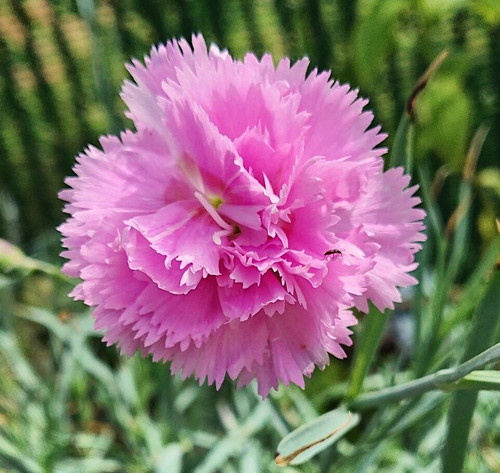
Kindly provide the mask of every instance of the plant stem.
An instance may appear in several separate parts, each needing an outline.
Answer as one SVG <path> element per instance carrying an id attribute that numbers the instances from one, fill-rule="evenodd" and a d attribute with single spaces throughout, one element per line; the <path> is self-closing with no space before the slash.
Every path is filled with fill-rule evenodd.
<path id="1" fill-rule="evenodd" d="M 444 390 L 453 389 L 453 384 L 463 378 L 472 371 L 479 369 L 490 363 L 500 361 L 500 343 L 499 343 L 490 348 L 462 364 L 454 368 L 444 369 L 430 375 L 399 385 L 382 389 L 378 391 L 367 393 L 359 396 L 349 403 L 348 407 L 356 410 L 360 410 L 379 406 L 387 403 L 400 401 L 409 398 L 415 397 L 430 391 L 438 389 Z"/>

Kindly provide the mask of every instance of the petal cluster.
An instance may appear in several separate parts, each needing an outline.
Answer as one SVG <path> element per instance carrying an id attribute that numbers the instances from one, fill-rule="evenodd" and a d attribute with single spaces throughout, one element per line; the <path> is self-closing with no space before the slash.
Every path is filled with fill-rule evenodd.
<path id="1" fill-rule="evenodd" d="M 373 117 L 355 91 L 330 79 L 329 73 L 307 72 L 307 58 L 292 64 L 285 57 L 275 66 L 271 57 L 248 54 L 240 61 L 214 46 L 207 48 L 202 35 L 192 37 L 192 44 L 183 39 L 154 47 L 144 63 L 135 60 L 127 67 L 134 81 L 124 83 L 121 96 L 136 130 L 101 139 L 101 148 L 90 147 L 78 157 L 74 176 L 66 179 L 68 187 L 60 193 L 70 217 L 62 226 L 66 274 L 82 279 L 71 295 L 93 307 L 96 324 L 108 344 L 116 344 L 129 356 L 138 350 L 156 360 L 170 361 L 171 370 L 220 386 L 226 376 L 244 385 L 257 378 L 259 394 L 265 396 L 281 382 L 304 386 L 304 377 L 329 363 L 329 353 L 339 358 L 346 356 L 342 346 L 351 345 L 349 327 L 357 322 L 350 309 L 366 310 L 370 299 L 381 311 L 401 299 L 398 288 L 417 283 L 409 273 L 415 269 L 414 254 L 421 246 L 424 214 L 401 167 L 383 172 L 383 148 L 376 147 L 385 137 L 379 127 L 369 128 Z"/>

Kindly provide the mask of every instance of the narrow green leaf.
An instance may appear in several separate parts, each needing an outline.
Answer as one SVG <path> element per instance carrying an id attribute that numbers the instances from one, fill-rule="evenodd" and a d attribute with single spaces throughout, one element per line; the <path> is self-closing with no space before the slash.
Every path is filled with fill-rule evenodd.
<path id="1" fill-rule="evenodd" d="M 478 128 L 472 140 L 467 154 L 466 161 L 464 166 L 462 180 L 460 184 L 458 205 L 448 223 L 447 229 L 447 233 L 453 233 L 453 237 L 451 241 L 450 253 L 447 268 L 447 273 L 452 281 L 458 272 L 465 254 L 468 251 L 469 231 L 471 216 L 472 194 L 472 183 L 480 153 L 488 132 L 488 128 L 483 125 Z"/>
<path id="2" fill-rule="evenodd" d="M 366 13 L 356 18 L 353 36 L 353 61 L 358 81 L 365 89 L 373 88 L 374 83 L 380 78 L 382 71 L 382 65 L 387 63 L 387 57 L 390 52 L 394 39 L 394 34 L 392 30 L 391 25 L 395 24 L 397 18 L 401 13 L 404 7 L 403 2 L 389 2 L 382 0 L 377 0 L 370 3 L 368 8 L 358 9 Z M 376 41 L 372 40 L 377 37 Z"/>
<path id="3" fill-rule="evenodd" d="M 416 170 L 418 175 L 418 179 L 420 184 L 420 191 L 422 195 L 423 205 L 427 213 L 427 220 L 429 223 L 428 227 L 432 232 L 434 241 L 436 241 L 437 248 L 439 252 L 444 252 L 444 248 L 445 244 L 443 220 L 438 206 L 431 189 L 431 180 L 428 168 L 423 166 L 417 166 Z"/>
<path id="4" fill-rule="evenodd" d="M 91 44 L 91 54 L 94 73 L 95 84 L 98 95 L 101 102 L 105 107 L 109 122 L 113 129 L 117 132 L 121 127 L 121 120 L 116 112 L 114 104 L 115 94 L 115 88 L 113 81 L 111 66 L 110 62 L 112 58 L 107 53 L 103 39 L 95 0 L 76 0 L 76 5 L 81 16 L 87 27 Z"/>
<path id="5" fill-rule="evenodd" d="M 318 417 L 318 412 L 313 404 L 304 391 L 300 389 L 290 389 L 287 394 L 289 397 L 298 413 L 305 422 L 314 419 Z"/>
<path id="6" fill-rule="evenodd" d="M 450 317 L 443 323 L 442 330 L 444 334 L 449 333 L 452 327 L 459 323 L 477 307 L 478 302 L 483 296 L 487 289 L 489 283 L 488 278 L 500 254 L 500 235 L 492 240 L 472 273 L 465 284 L 461 289 L 458 299 Z"/>
<path id="7" fill-rule="evenodd" d="M 456 384 L 456 388 L 462 390 L 496 390 L 500 391 L 500 371 L 496 370 L 479 370 L 472 372 L 457 383 Z"/>
<path id="8" fill-rule="evenodd" d="M 12 286 L 13 282 L 11 278 L 1 275 L 0 276 L 0 290 L 1 290 L 10 286 Z"/>
<path id="9" fill-rule="evenodd" d="M 363 319 L 362 326 L 359 332 L 359 337 L 356 343 L 356 350 L 354 356 L 353 365 L 351 371 L 350 383 L 347 395 L 348 398 L 355 398 L 361 391 L 364 380 L 374 359 L 376 351 L 382 338 L 388 320 L 391 313 L 390 311 L 380 312 L 376 307 L 372 306 L 369 314 Z"/>
<path id="10" fill-rule="evenodd" d="M 70 327 L 63 322 L 53 313 L 45 309 L 34 307 L 27 307 L 20 316 L 24 319 L 37 323 L 44 327 L 52 334 L 62 341 L 67 341 L 71 336 L 73 332 Z"/>
<path id="11" fill-rule="evenodd" d="M 239 463 L 239 470 L 237 471 L 248 473 L 261 473 L 261 465 L 258 458 L 262 458 L 263 453 L 258 442 L 254 440 L 250 440 L 247 444 L 241 457 Z"/>
<path id="12" fill-rule="evenodd" d="M 38 376 L 33 369 L 32 366 L 23 354 L 15 337 L 9 332 L 0 331 L 0 350 L 4 358 L 3 358 L 8 364 L 19 384 L 27 391 L 35 391 L 44 389 L 45 387 Z"/>
<path id="13" fill-rule="evenodd" d="M 443 473 L 460 473 L 463 469 L 472 416 L 477 402 L 478 391 L 462 391 L 454 394 L 453 401 L 448 416 L 448 432 L 442 457 L 443 465 Z M 493 275 L 488 289 L 475 314 L 472 330 L 469 339 L 469 344 L 466 351 L 465 358 L 469 358 L 490 345 L 498 326 L 500 319 L 500 306 L 499 302 L 500 286 L 500 271 L 496 270 Z"/>
<path id="14" fill-rule="evenodd" d="M 139 392 L 138 386 L 131 367 L 131 363 L 124 363 L 119 369 L 116 375 L 116 385 L 121 397 L 126 405 L 132 408 L 137 409 L 140 403 Z"/>
<path id="15" fill-rule="evenodd" d="M 417 376 L 421 376 L 428 368 L 432 364 L 434 352 L 433 348 L 439 343 L 439 335 L 442 331 L 443 314 L 454 282 L 458 276 L 463 259 L 469 249 L 469 237 L 471 214 L 472 190 L 472 182 L 480 152 L 487 133 L 487 128 L 483 126 L 478 129 L 470 145 L 459 189 L 458 205 L 448 222 L 443 240 L 438 249 L 438 260 L 434 290 L 427 311 L 423 312 L 419 325 L 420 335 L 422 339 L 419 344 L 420 349 L 414 358 L 415 371 Z"/>
<path id="16" fill-rule="evenodd" d="M 76 459 L 66 458 L 57 463 L 55 470 L 58 473 L 72 473 L 76 472 L 83 473 L 111 473 L 123 471 L 123 465 L 118 461 L 111 459 L 86 457 L 88 458 Z"/>
<path id="17" fill-rule="evenodd" d="M 182 469 L 182 465 L 183 449 L 181 444 L 177 443 L 173 443 L 163 447 L 156 457 L 155 464 L 155 473 L 181 473 Z"/>
<path id="18" fill-rule="evenodd" d="M 4 239 L 0 239 L 0 270 L 7 272 L 19 268 L 23 268 L 27 265 L 26 260 L 27 258 L 23 252 L 17 247 Z"/>
<path id="19" fill-rule="evenodd" d="M 333 444 L 359 423 L 360 417 L 358 414 L 350 412 L 343 408 L 338 408 L 323 415 L 303 425 L 289 434 L 279 443 L 275 460 L 278 465 L 294 465 L 303 463 Z"/>
<path id="20" fill-rule="evenodd" d="M 15 468 L 15 470 L 10 470 L 20 473 L 42 473 L 42 468 L 32 459 L 27 457 L 25 452 L 21 452 L 18 448 L 2 436 L 0 436 L 0 468 L 9 465 Z"/>
<path id="21" fill-rule="evenodd" d="M 270 412 L 268 403 L 259 403 L 247 418 L 244 423 L 228 431 L 226 435 L 211 446 L 210 451 L 202 463 L 195 469 L 193 473 L 214 473 L 220 471 L 223 465 L 230 457 L 235 456 L 239 457 L 246 444 L 251 437 L 265 426 L 269 424 Z"/>
<path id="22" fill-rule="evenodd" d="M 434 290 L 427 310 L 423 311 L 417 321 L 416 335 L 418 339 L 416 345 L 419 349 L 413 359 L 414 370 L 417 376 L 424 374 L 431 363 L 434 352 L 433 348 L 438 344 L 439 334 L 445 332 L 442 328 L 442 315 L 455 280 L 459 272 L 464 257 L 469 250 L 468 246 L 471 215 L 472 189 L 472 182 L 478 158 L 487 133 L 486 127 L 482 126 L 477 131 L 471 143 L 468 153 L 459 190 L 459 198 L 457 207 L 444 231 L 437 207 L 430 191 L 429 181 L 425 174 L 421 174 L 421 188 L 430 223 L 430 227 L 433 231 L 437 247 L 437 260 Z M 474 303 L 471 308 L 476 304 L 478 293 L 474 292 L 474 296 L 468 300 Z M 477 289 L 478 280 L 476 276 L 474 288 Z M 481 271 L 481 277 L 485 273 Z"/>
<path id="23" fill-rule="evenodd" d="M 403 166 L 406 173 L 412 173 L 413 157 L 414 135 L 414 127 L 408 114 L 404 113 L 399 123 L 394 140 L 388 163 L 388 167 L 392 168 L 393 167 Z"/>
<path id="24" fill-rule="evenodd" d="M 61 273 L 59 268 L 48 263 L 26 256 L 24 252 L 18 247 L 3 239 L 0 239 L 0 271 L 8 273 L 12 271 L 19 271 L 26 274 L 38 271 L 65 281 L 70 281 L 67 277 Z"/>
<path id="25" fill-rule="evenodd" d="M 444 393 L 440 392 L 432 392 L 418 400 L 411 401 L 398 406 L 398 409 L 394 410 L 393 421 L 389 425 L 389 429 L 386 430 L 382 438 L 394 438 L 410 430 L 408 429 L 416 428 L 424 419 L 435 416 L 436 420 L 439 416 L 438 412 L 442 407 Z"/>
<path id="26" fill-rule="evenodd" d="M 81 345 L 79 350 L 75 354 L 75 356 L 84 371 L 95 377 L 102 385 L 112 397 L 112 398 L 118 402 L 121 398 L 119 394 L 119 391 L 114 373 L 107 365 L 96 357 L 85 345 Z"/>
<path id="27" fill-rule="evenodd" d="M 194 473 L 214 473 L 220 471 L 222 466 L 243 447 L 243 443 L 236 438 L 226 437 L 219 441 L 212 447 L 204 460 L 194 471 Z"/>
<path id="28" fill-rule="evenodd" d="M 427 85 L 429 81 L 445 59 L 447 55 L 447 51 L 443 51 L 429 66 L 422 76 L 418 80 L 407 102 L 405 111 L 399 123 L 395 137 L 389 161 L 389 167 L 404 166 L 406 173 L 411 173 L 413 164 L 414 136 L 414 131 L 415 107 L 418 96 Z"/>

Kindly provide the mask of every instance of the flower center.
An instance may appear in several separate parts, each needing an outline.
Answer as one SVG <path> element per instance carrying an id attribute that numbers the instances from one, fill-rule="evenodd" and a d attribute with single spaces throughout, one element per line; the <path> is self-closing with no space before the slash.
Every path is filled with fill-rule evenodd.
<path id="1" fill-rule="evenodd" d="M 208 201 L 206 197 L 200 192 L 196 191 L 194 194 L 197 199 L 213 219 L 222 229 L 227 230 L 232 232 L 233 228 L 229 223 L 225 222 L 219 214 L 218 215 L 217 209 L 220 205 L 222 203 L 222 199 L 219 197 L 215 197 Z"/>
<path id="2" fill-rule="evenodd" d="M 209 200 L 211 201 L 209 201 L 213 208 L 217 210 L 218 208 L 222 203 L 222 199 L 219 197 L 214 197 Z"/>

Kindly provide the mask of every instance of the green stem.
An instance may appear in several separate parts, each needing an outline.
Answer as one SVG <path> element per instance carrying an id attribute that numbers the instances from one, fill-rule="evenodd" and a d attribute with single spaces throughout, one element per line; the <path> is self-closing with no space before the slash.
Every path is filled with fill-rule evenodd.
<path id="1" fill-rule="evenodd" d="M 430 391 L 438 389 L 442 390 L 453 389 L 453 385 L 460 380 L 473 371 L 481 368 L 488 364 L 495 362 L 500 361 L 500 342 L 480 354 L 460 365 L 454 368 L 444 369 L 430 375 L 399 385 L 382 389 L 372 393 L 367 393 L 359 396 L 349 403 L 349 408 L 356 410 L 378 407 L 383 404 L 391 403 L 418 396 Z"/>

